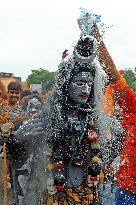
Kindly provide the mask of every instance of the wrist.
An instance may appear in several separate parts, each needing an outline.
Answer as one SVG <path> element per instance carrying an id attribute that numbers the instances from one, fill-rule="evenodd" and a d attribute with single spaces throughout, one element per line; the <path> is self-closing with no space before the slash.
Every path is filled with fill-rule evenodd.
<path id="1" fill-rule="evenodd" d="M 95 39 L 99 42 L 103 40 L 102 36 L 101 35 L 97 26 L 98 25 L 94 25 L 93 32 L 94 33 L 92 33 Z"/>

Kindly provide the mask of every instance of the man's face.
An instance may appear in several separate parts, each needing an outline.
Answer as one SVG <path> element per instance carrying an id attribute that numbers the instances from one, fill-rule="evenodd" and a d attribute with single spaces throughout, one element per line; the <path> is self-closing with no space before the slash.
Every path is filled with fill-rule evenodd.
<path id="1" fill-rule="evenodd" d="M 81 72 L 77 74 L 72 78 L 72 79 L 69 84 L 69 88 L 68 93 L 70 98 L 75 102 L 79 104 L 85 104 L 87 101 L 89 97 L 92 87 L 93 80 L 94 80 L 90 72 Z"/>
<path id="2" fill-rule="evenodd" d="M 16 104 L 20 98 L 20 91 L 14 90 L 9 90 L 8 93 L 10 103 Z"/>

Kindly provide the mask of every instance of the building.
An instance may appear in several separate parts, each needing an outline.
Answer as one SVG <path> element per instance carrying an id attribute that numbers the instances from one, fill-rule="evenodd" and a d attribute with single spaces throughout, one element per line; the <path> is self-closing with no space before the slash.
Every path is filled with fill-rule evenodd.
<path id="1" fill-rule="evenodd" d="M 12 74 L 14 73 L 10 73 L 0 72 L 0 79 L 5 87 L 7 91 L 7 87 L 9 83 L 14 81 L 15 82 L 21 83 L 21 77 L 16 77 Z"/>
<path id="2" fill-rule="evenodd" d="M 22 89 L 25 90 L 29 89 L 30 88 L 29 84 L 25 81 L 22 81 L 21 84 Z"/>

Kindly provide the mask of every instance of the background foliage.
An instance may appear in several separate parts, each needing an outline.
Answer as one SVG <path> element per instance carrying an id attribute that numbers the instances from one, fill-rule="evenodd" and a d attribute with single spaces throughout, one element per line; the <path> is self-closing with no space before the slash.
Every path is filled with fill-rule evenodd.
<path id="1" fill-rule="evenodd" d="M 36 70 L 31 70 L 32 73 L 30 74 L 26 80 L 29 84 L 42 84 L 43 89 L 45 89 L 49 86 L 47 85 L 54 81 L 56 73 L 57 72 L 51 72 L 46 69 L 40 68 Z"/>
<path id="2" fill-rule="evenodd" d="M 136 66 L 134 69 L 128 68 L 127 68 L 121 71 L 123 71 L 123 76 L 126 80 L 128 84 L 132 89 L 136 91 Z"/>
<path id="3" fill-rule="evenodd" d="M 49 84 L 53 82 L 55 80 L 56 72 L 51 72 L 46 69 L 40 68 L 38 69 L 30 71 L 33 72 L 28 76 L 27 81 L 30 84 L 42 84 L 43 89 L 47 89 Z M 126 80 L 128 84 L 132 89 L 136 91 L 136 66 L 134 69 L 128 68 L 124 68 L 126 69 L 122 70 L 123 76 Z"/>

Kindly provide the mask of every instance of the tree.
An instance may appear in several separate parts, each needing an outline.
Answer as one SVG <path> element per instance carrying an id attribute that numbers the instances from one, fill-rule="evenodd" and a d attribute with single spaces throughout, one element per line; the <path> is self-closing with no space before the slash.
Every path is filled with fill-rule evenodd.
<path id="1" fill-rule="evenodd" d="M 123 76 L 126 80 L 128 85 L 134 90 L 136 91 L 136 66 L 134 69 L 128 68 L 129 69 L 126 68 L 125 70 L 121 70 L 123 71 Z"/>
<path id="2" fill-rule="evenodd" d="M 42 84 L 43 89 L 47 89 L 46 88 L 50 82 L 54 81 L 54 80 L 56 73 L 57 72 L 51 72 L 46 69 L 38 68 L 40 69 L 35 70 L 31 70 L 32 73 L 29 75 L 26 81 L 30 84 Z"/>

